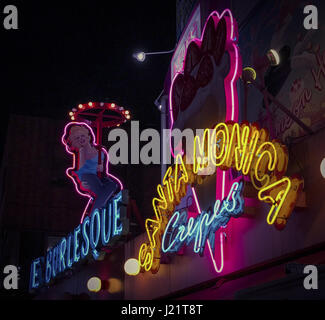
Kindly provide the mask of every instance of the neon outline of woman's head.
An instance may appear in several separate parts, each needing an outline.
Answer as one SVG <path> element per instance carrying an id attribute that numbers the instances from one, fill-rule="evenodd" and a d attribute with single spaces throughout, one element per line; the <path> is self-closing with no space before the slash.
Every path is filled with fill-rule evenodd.
<path id="1" fill-rule="evenodd" d="M 69 134 L 67 140 L 68 140 L 67 145 L 71 145 L 70 151 L 75 151 L 72 149 L 76 149 L 79 148 L 73 145 L 80 142 L 80 137 L 84 136 L 88 136 L 86 138 L 90 144 L 93 144 L 92 137 L 92 136 L 89 131 L 89 129 L 84 126 L 79 126 L 75 125 L 70 127 Z M 77 136 L 77 140 L 76 138 Z"/>

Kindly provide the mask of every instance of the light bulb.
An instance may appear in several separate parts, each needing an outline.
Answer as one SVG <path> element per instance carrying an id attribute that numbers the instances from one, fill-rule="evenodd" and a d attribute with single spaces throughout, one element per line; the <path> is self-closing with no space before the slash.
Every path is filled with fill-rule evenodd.
<path id="1" fill-rule="evenodd" d="M 93 292 L 97 292 L 101 290 L 102 283 L 100 282 L 102 282 L 100 278 L 96 277 L 93 277 L 89 279 L 87 283 L 87 287 L 89 291 Z"/>
<path id="2" fill-rule="evenodd" d="M 135 54 L 134 53 L 134 57 L 140 62 L 143 62 L 145 60 L 146 56 L 147 55 L 143 52 L 139 52 Z"/>
<path id="3" fill-rule="evenodd" d="M 130 258 L 125 262 L 124 267 L 125 272 L 129 275 L 133 275 L 133 276 L 137 275 L 140 271 L 140 265 L 137 259 L 133 258 Z"/>
<path id="4" fill-rule="evenodd" d="M 321 174 L 324 179 L 325 179 L 325 158 L 321 161 L 320 168 Z"/>
<path id="5" fill-rule="evenodd" d="M 274 66 L 276 66 L 280 64 L 280 59 L 279 55 L 277 51 L 273 49 L 271 49 L 267 52 L 267 56 L 269 60 L 271 65 Z"/>

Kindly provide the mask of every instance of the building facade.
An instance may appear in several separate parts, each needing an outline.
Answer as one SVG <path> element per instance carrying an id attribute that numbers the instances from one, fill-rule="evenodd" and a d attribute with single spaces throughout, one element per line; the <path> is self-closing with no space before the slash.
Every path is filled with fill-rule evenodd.
<path id="1" fill-rule="evenodd" d="M 269 205 L 258 200 L 258 192 L 251 187 L 251 179 L 244 178 L 244 215 L 231 219 L 221 233 L 214 254 L 206 248 L 201 256 L 193 250 L 194 240 L 187 246 L 171 248 L 185 234 L 171 228 L 171 224 L 164 225 L 160 240 L 163 251 L 160 256 L 153 254 L 153 263 L 160 258 L 160 266 L 158 270 L 145 271 L 136 276 L 125 276 L 125 299 L 151 299 L 164 298 L 187 299 L 305 299 L 324 298 L 324 290 L 306 290 L 303 285 L 305 265 L 315 265 L 319 268 L 320 289 L 325 259 L 323 221 L 324 204 L 323 195 L 325 181 L 320 171 L 320 165 L 324 155 L 323 149 L 324 129 L 323 89 L 324 75 L 321 70 L 322 66 L 323 46 L 321 39 L 322 29 L 308 31 L 304 27 L 304 2 L 279 1 L 275 2 L 253 1 L 246 3 L 238 1 L 198 1 L 187 21 L 171 61 L 170 72 L 166 77 L 165 94 L 169 99 L 164 99 L 163 115 L 166 128 L 191 129 L 213 128 L 215 124 L 229 120 L 240 122 L 257 123 L 260 128 L 266 128 L 272 141 L 280 141 L 288 150 L 287 176 L 302 176 L 303 181 L 290 217 L 281 231 L 267 222 Z M 201 185 L 194 185 L 195 194 L 188 189 L 186 195 L 174 210 L 181 212 L 185 207 L 189 218 L 196 203 L 200 211 L 209 210 L 218 196 L 218 172 L 207 177 Z M 239 31 L 233 38 L 238 55 L 234 59 L 230 50 L 222 55 L 219 49 L 223 42 L 221 27 L 222 16 L 230 16 L 226 9 L 230 9 L 234 23 L 232 27 Z M 149 227 L 147 233 L 126 244 L 125 259 L 143 254 L 143 270 L 147 266 L 141 246 L 146 243 L 148 248 L 160 250 L 157 244 L 152 245 L 153 231 Z M 229 114 L 225 79 L 232 70 L 233 65 L 240 69 L 234 88 L 237 92 L 238 108 L 238 114 Z M 246 72 L 254 72 L 256 79 L 253 84 L 244 81 L 242 69 Z M 278 53 L 276 64 L 267 58 L 271 49 Z M 209 16 L 214 11 L 215 32 L 209 27 Z M 176 215 L 168 215 L 176 227 L 180 225 Z M 233 169 L 231 173 L 233 181 L 240 176 Z M 323 5 L 318 1 L 317 6 L 320 13 Z M 208 60 L 213 57 L 217 60 L 216 65 Z M 233 32 L 224 26 L 223 32 Z M 173 239 L 166 242 L 168 235 Z M 165 228 L 172 230 L 169 235 Z M 167 171 L 164 166 L 162 176 Z M 186 232 L 190 232 L 187 224 Z"/>
<path id="2" fill-rule="evenodd" d="M 161 164 L 161 182 L 156 186 L 146 168 L 134 175 L 135 184 L 129 182 L 128 189 L 132 189 L 143 174 L 143 191 L 134 190 L 134 194 L 146 193 L 139 208 L 130 201 L 125 204 L 128 219 L 138 223 L 137 233 L 126 235 L 119 244 L 96 261 L 87 259 L 74 268 L 66 270 L 63 278 L 31 293 L 30 298 L 41 299 L 98 299 L 102 300 L 179 299 L 324 299 L 325 225 L 325 174 L 321 164 L 324 158 L 325 116 L 324 28 L 308 29 L 304 27 L 304 1 L 258 1 L 202 0 L 192 2 L 177 1 L 178 24 L 177 43 L 164 84 L 164 92 L 160 95 L 161 111 L 161 129 L 200 130 L 219 128 L 215 149 L 204 143 L 207 136 L 197 135 L 202 147 L 198 149 L 202 163 L 184 164 L 184 157 L 194 151 L 171 139 L 172 152 L 175 156 L 174 165 Z M 17 117 L 9 128 L 10 143 L 6 148 L 2 176 L 1 220 L 2 234 L 2 260 L 13 264 L 30 263 L 35 258 L 46 254 L 59 240 L 77 227 L 83 206 L 77 194 L 66 198 L 65 193 L 71 194 L 71 186 L 63 182 L 61 176 L 71 160 L 61 157 L 53 140 L 60 136 L 58 128 L 61 124 Z M 308 290 L 304 284 L 309 265 L 315 266 L 318 272 L 318 290 Z M 23 137 L 35 142 L 38 138 L 30 128 L 38 128 L 38 133 L 49 135 L 51 141 L 44 145 L 43 140 L 32 144 L 35 149 L 17 141 Z M 86 282 L 93 276 L 109 282 L 108 286 L 97 292 L 90 292 Z M 136 259 L 142 270 L 135 275 L 124 274 L 123 265 L 129 259 Z M 212 163 L 203 164 L 208 152 L 217 156 Z M 38 191 L 23 188 L 31 179 Z M 314 2 L 320 12 L 325 9 L 321 1 Z M 52 219 L 44 219 L 44 210 Z M 14 132 L 18 122 L 20 132 Z M 30 177 L 19 171 L 30 172 Z M 60 158 L 60 164 L 51 162 Z M 34 171 L 43 172 L 35 177 Z"/>

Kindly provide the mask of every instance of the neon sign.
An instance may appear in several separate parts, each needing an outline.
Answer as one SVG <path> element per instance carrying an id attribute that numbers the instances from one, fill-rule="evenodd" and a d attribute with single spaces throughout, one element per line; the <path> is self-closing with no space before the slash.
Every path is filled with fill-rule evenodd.
<path id="1" fill-rule="evenodd" d="M 176 165 L 168 168 L 161 184 L 157 186 L 158 197 L 153 199 L 152 203 L 155 215 L 152 219 L 147 219 L 145 223 L 148 238 L 148 242 L 142 244 L 139 249 L 138 260 L 142 271 L 158 272 L 160 264 L 160 252 L 175 250 L 179 247 L 180 243 L 193 241 L 192 232 L 195 233 L 193 224 L 203 220 L 207 213 L 201 212 L 196 195 L 195 186 L 203 183 L 205 177 L 202 172 L 212 163 L 217 169 L 216 178 L 216 195 L 217 203 L 224 199 L 227 188 L 231 185 L 231 177 L 229 172 L 231 168 L 250 178 L 253 185 L 258 191 L 259 200 L 268 203 L 271 207 L 266 219 L 268 224 L 273 225 L 280 230 L 284 228 L 297 200 L 298 194 L 303 184 L 303 180 L 299 176 L 284 177 L 288 163 L 288 153 L 286 147 L 276 140 L 270 141 L 268 131 L 255 124 L 237 123 L 239 111 L 236 84 L 242 69 L 240 56 L 237 44 L 238 38 L 237 27 L 231 12 L 227 9 L 220 14 L 214 11 L 208 18 L 201 38 L 194 40 L 189 44 L 183 66 L 183 70 L 174 77 L 169 94 L 170 129 L 172 129 L 180 112 L 186 110 L 189 106 L 199 88 L 206 86 L 212 77 L 212 73 L 198 71 L 196 77 L 190 72 L 199 65 L 199 70 L 204 64 L 210 66 L 206 71 L 219 64 L 224 52 L 228 51 L 230 67 L 229 71 L 224 80 L 226 111 L 225 123 L 219 123 L 212 129 L 206 129 L 202 137 L 195 136 L 192 164 L 187 163 L 183 150 L 171 151 L 175 158 Z M 189 218 L 187 222 L 187 234 L 183 223 L 188 215 L 174 212 L 175 208 L 186 194 L 188 186 L 192 187 L 193 194 L 199 213 L 197 220 Z M 209 237 L 201 243 L 207 244 L 216 271 L 220 272 L 223 267 L 223 244 L 221 236 L 221 268 L 217 267 L 213 256 L 214 243 L 211 235 L 211 242 Z M 166 229 L 174 229 L 176 241 L 171 240 L 173 245 L 168 242 Z M 212 234 L 210 227 L 204 227 L 205 232 Z M 194 243 L 194 250 L 203 250 Z"/>
<path id="2" fill-rule="evenodd" d="M 109 158 L 107 150 L 96 143 L 96 139 L 92 128 L 87 124 L 83 122 L 70 122 L 65 126 L 63 135 L 61 140 L 67 152 L 73 156 L 73 165 L 66 170 L 66 175 L 72 180 L 78 194 L 89 199 L 87 204 L 83 212 L 80 223 L 82 222 L 85 216 L 97 208 L 102 207 L 110 196 L 117 190 L 123 190 L 123 186 L 120 180 L 109 172 Z M 104 171 L 106 177 L 99 178 L 96 173 L 97 169 L 97 165 L 101 162 L 96 155 L 100 147 L 103 160 L 104 159 L 101 171 Z M 85 159 L 84 153 L 90 154 L 92 151 L 95 155 L 90 159 Z"/>
<path id="3" fill-rule="evenodd" d="M 191 42 L 188 47 L 181 72 L 174 77 L 170 90 L 169 101 L 170 120 L 171 124 L 170 129 L 172 129 L 179 113 L 187 109 L 190 105 L 197 92 L 202 88 L 207 89 L 207 84 L 213 82 L 214 74 L 224 83 L 224 91 L 226 112 L 225 121 L 238 121 L 239 109 L 236 82 L 240 76 L 242 68 L 241 58 L 237 44 L 238 40 L 238 30 L 236 22 L 230 10 L 226 9 L 220 14 L 216 11 L 210 14 L 205 24 L 201 38 Z M 216 199 L 224 199 L 226 191 L 231 186 L 231 173 L 217 168 L 216 179 Z M 220 67 L 225 61 L 224 57 L 227 51 L 229 59 L 229 68 L 226 76 L 220 71 Z M 209 241 L 207 243 L 212 262 L 217 273 L 222 269 L 217 268 Z M 196 200 L 196 190 L 192 186 L 192 193 Z M 222 246 L 223 242 L 220 233 L 221 245 L 221 256 L 223 256 Z M 177 149 L 176 153 L 184 154 L 183 150 Z M 196 201 L 198 210 L 200 212 L 198 201 Z M 171 146 L 171 153 L 174 154 Z"/>
<path id="4" fill-rule="evenodd" d="M 216 11 L 210 14 L 206 22 L 200 39 L 194 39 L 188 46 L 183 65 L 183 69 L 175 75 L 172 82 L 169 95 L 169 103 L 170 129 L 173 129 L 174 124 L 177 119 L 180 112 L 186 110 L 194 98 L 198 90 L 206 86 L 212 78 L 214 65 L 218 66 L 227 51 L 229 58 L 229 71 L 223 80 L 226 100 L 226 121 L 238 121 L 239 110 L 236 83 L 240 76 L 242 66 L 241 59 L 237 45 L 238 39 L 238 34 L 237 25 L 230 10 L 226 9 L 220 14 Z M 195 77 L 190 73 L 199 66 L 199 70 Z M 173 155 L 172 145 L 170 145 Z M 181 153 L 183 151 L 177 150 Z"/>
<path id="5" fill-rule="evenodd" d="M 90 216 L 86 216 L 82 223 L 77 226 L 72 233 L 67 236 L 62 238 L 53 248 L 47 251 L 46 257 L 40 257 L 36 259 L 31 263 L 30 278 L 30 290 L 37 289 L 44 285 L 49 285 L 54 279 L 79 262 L 89 256 L 92 256 L 95 260 L 98 259 L 101 248 L 113 245 L 120 236 L 128 232 L 128 221 L 125 214 L 120 211 L 120 207 L 122 202 L 122 192 L 121 192 L 108 202 L 107 206 L 101 209 L 95 209 Z"/>
<path id="6" fill-rule="evenodd" d="M 158 272 L 161 244 L 161 237 L 169 224 L 168 219 L 174 214 L 174 210 L 186 193 L 188 185 L 199 184 L 203 183 L 205 176 L 199 174 L 212 162 L 217 167 L 224 171 L 232 168 L 240 172 L 244 175 L 249 175 L 254 186 L 258 191 L 259 200 L 268 203 L 271 207 L 266 219 L 268 224 L 273 225 L 280 230 L 284 228 L 297 200 L 298 193 L 302 187 L 303 181 L 300 177 L 296 176 L 289 178 L 284 176 L 288 162 L 288 153 L 285 146 L 276 141 L 268 141 L 269 135 L 265 129 L 258 129 L 258 125 L 241 124 L 230 122 L 217 124 L 214 129 L 206 129 L 202 138 L 196 136 L 194 140 L 193 164 L 185 164 L 185 156 L 178 155 L 174 167 L 169 167 L 163 179 L 163 184 L 156 187 L 159 198 L 154 198 L 152 202 L 155 214 L 155 219 L 147 219 L 145 224 L 149 242 L 141 245 L 138 258 L 140 266 L 146 271 Z"/>
<path id="7" fill-rule="evenodd" d="M 180 40 L 177 45 L 177 47 L 173 55 L 171 63 L 171 81 L 175 75 L 178 71 L 182 69 L 182 67 L 186 49 L 190 41 L 200 36 L 201 30 L 201 20 L 200 3 L 195 10 L 188 24 L 183 32 Z"/>
<path id="8" fill-rule="evenodd" d="M 170 219 L 166 227 L 162 240 L 162 250 L 164 253 L 171 252 L 177 252 L 184 244 L 188 245 L 194 241 L 193 249 L 195 253 L 202 255 L 207 241 L 212 244 L 212 249 L 214 252 L 215 234 L 220 227 L 226 227 L 227 224 L 231 217 L 239 217 L 243 212 L 244 201 L 241 196 L 241 192 L 243 188 L 243 183 L 234 182 L 226 199 L 221 202 L 218 200 L 214 203 L 213 211 L 203 212 L 195 218 L 193 217 L 188 218 L 187 210 L 181 211 L 183 212 L 176 211 Z"/>

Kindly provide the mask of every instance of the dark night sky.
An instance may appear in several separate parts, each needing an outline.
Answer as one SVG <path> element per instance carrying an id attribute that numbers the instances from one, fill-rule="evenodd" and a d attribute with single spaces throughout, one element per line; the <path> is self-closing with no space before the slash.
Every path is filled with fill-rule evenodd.
<path id="1" fill-rule="evenodd" d="M 149 57 L 142 65 L 132 58 L 132 54 L 135 50 L 152 51 L 171 50 L 175 44 L 176 22 L 175 1 L 167 1 L 85 1 L 81 2 L 61 1 L 7 1 L 0 3 L 1 79 L 1 100 L 2 124 L 6 123 L 9 113 L 14 113 L 48 117 L 68 120 L 67 113 L 80 102 L 113 100 L 131 110 L 133 120 L 140 120 L 144 125 L 159 124 L 159 112 L 153 103 L 161 91 L 171 58 L 171 54 Z M 5 16 L 2 12 L 5 4 L 16 4 L 19 14 L 19 30 L 4 30 L 2 21 Z M 2 125 L 2 135 L 6 126 Z"/>
<path id="2" fill-rule="evenodd" d="M 69 121 L 68 112 L 79 104 L 91 101 L 114 101 L 131 111 L 132 120 L 140 120 L 140 127 L 160 127 L 160 112 L 153 103 L 162 90 L 172 54 L 150 56 L 142 65 L 131 56 L 136 51 L 166 51 L 174 48 L 176 39 L 176 7 L 175 0 L 145 1 L 53 1 L 0 1 L 0 104 L 1 108 L 0 133 L 0 162 L 2 158 L 8 123 L 10 114 L 21 114 Z M 141 206 L 146 196 L 150 199 L 154 196 L 144 190 L 150 184 L 156 185 L 160 180 L 160 167 L 155 168 L 147 177 L 146 185 L 138 186 L 137 182 L 145 170 L 150 170 L 143 166 L 134 170 L 125 165 L 112 172 L 123 180 L 131 195 Z M 3 10 L 6 4 L 16 5 L 18 9 L 18 22 L 19 30 L 5 30 L 3 26 Z M 151 208 L 147 210 L 142 207 L 143 216 L 152 214 Z M 62 182 L 72 186 L 70 182 L 66 179 Z M 153 186 L 150 190 L 155 191 Z"/>

